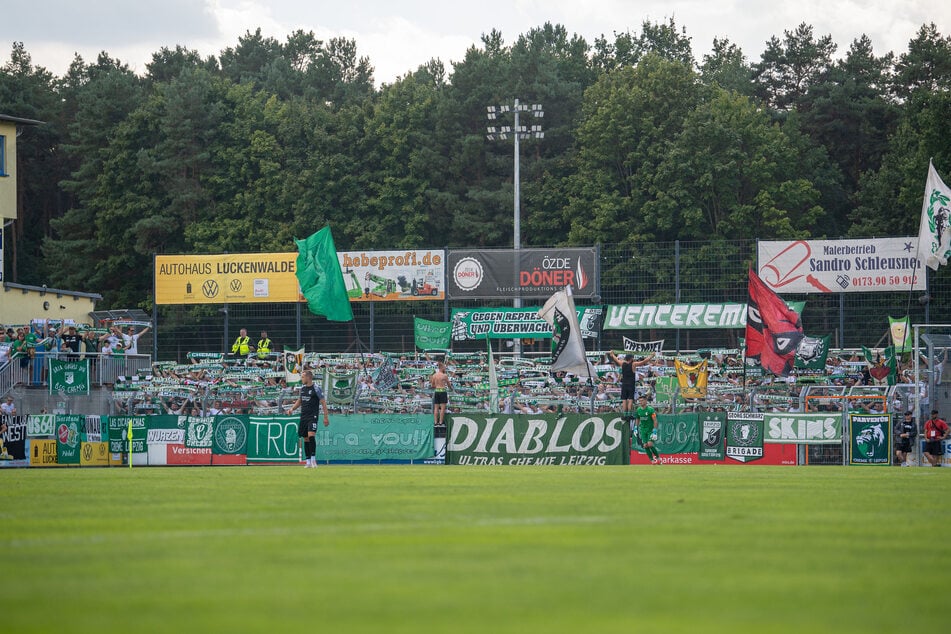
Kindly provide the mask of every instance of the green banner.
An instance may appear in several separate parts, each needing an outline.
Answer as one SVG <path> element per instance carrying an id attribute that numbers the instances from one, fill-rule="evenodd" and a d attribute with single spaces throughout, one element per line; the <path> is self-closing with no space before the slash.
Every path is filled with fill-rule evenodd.
<path id="1" fill-rule="evenodd" d="M 727 418 L 726 413 L 718 412 L 707 412 L 699 414 L 700 441 L 698 455 L 698 460 L 725 460 L 725 431 Z"/>
<path id="2" fill-rule="evenodd" d="M 414 317 L 414 332 L 415 346 L 421 350 L 444 349 L 449 349 L 451 342 L 452 322 L 437 322 Z"/>
<path id="3" fill-rule="evenodd" d="M 216 416 L 214 422 L 212 453 L 219 455 L 234 455 L 247 453 L 249 416 Z"/>
<path id="4" fill-rule="evenodd" d="M 348 372 L 337 374 L 333 373 L 328 370 L 324 375 L 323 386 L 323 391 L 328 404 L 343 405 L 353 405 L 356 394 L 357 372 Z"/>
<path id="5" fill-rule="evenodd" d="M 70 361 L 49 358 L 49 394 L 77 395 L 88 395 L 90 390 L 89 365 L 89 359 Z"/>
<path id="6" fill-rule="evenodd" d="M 732 412 L 727 414 L 726 435 L 726 457 L 741 462 L 750 462 L 763 458 L 764 452 L 763 444 L 764 434 L 764 414 L 758 413 Z"/>
<path id="7" fill-rule="evenodd" d="M 362 414 L 331 418 L 330 427 L 320 426 L 316 435 L 318 460 L 338 461 L 393 460 L 422 460 L 434 456 L 433 426 L 431 414 Z"/>
<path id="8" fill-rule="evenodd" d="M 538 316 L 539 307 L 508 308 L 507 307 L 478 309 L 452 309 L 452 340 L 459 341 L 478 339 L 502 339 L 525 338 L 529 339 L 552 338 L 553 334 L 552 326 Z M 593 338 L 597 336 L 603 309 L 600 305 L 576 307 L 582 338 Z"/>
<path id="9" fill-rule="evenodd" d="M 211 416 L 204 417 L 188 416 L 186 422 L 185 446 L 189 448 L 211 448 L 213 444 L 213 425 L 215 417 Z"/>
<path id="10" fill-rule="evenodd" d="M 863 414 L 849 414 L 850 456 L 850 465 L 889 465 L 891 461 L 891 431 L 890 416 L 886 414 L 873 415 Z"/>
<path id="11" fill-rule="evenodd" d="M 657 414 L 658 428 L 658 439 L 654 445 L 662 455 L 667 455 L 689 453 L 697 453 L 699 449 L 699 436 L 696 413 L 678 415 L 662 414 Z M 645 453 L 643 447 L 635 440 L 632 447 L 640 453 Z"/>
<path id="12" fill-rule="evenodd" d="M 824 371 L 829 350 L 830 339 L 830 335 L 815 337 L 806 335 L 802 340 L 797 348 L 795 356 L 795 369 Z"/>
<path id="13" fill-rule="evenodd" d="M 839 444 L 842 440 L 842 413 L 837 412 L 826 414 L 782 413 L 765 413 L 764 418 L 764 442 L 769 443 L 804 444 Z"/>
<path id="14" fill-rule="evenodd" d="M 56 415 L 57 464 L 80 464 L 81 435 L 85 420 L 85 415 Z"/>
<path id="15" fill-rule="evenodd" d="M 629 464 L 630 428 L 621 417 L 614 415 L 516 415 L 494 416 L 476 415 L 449 415 L 448 420 L 448 435 L 446 449 L 446 464 L 475 465 L 523 464 L 576 465 Z"/>
<path id="16" fill-rule="evenodd" d="M 147 451 L 147 441 L 149 424 L 147 421 L 154 417 L 138 416 L 108 416 L 109 434 L 109 453 L 128 453 L 128 446 L 127 431 L 129 422 L 132 422 L 133 435 L 132 442 L 132 453 L 141 453 Z"/>
<path id="17" fill-rule="evenodd" d="M 248 420 L 247 451 L 247 457 L 248 463 L 287 462 L 300 462 L 301 454 L 299 446 L 298 430 L 299 416 L 275 416 L 271 417 L 255 416 L 250 416 Z"/>

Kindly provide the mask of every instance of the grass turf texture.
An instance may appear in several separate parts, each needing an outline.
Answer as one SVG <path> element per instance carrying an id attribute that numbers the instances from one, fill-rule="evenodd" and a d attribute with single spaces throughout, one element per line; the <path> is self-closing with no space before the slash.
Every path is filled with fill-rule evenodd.
<path id="1" fill-rule="evenodd" d="M 947 622 L 946 595 L 951 559 L 948 530 L 951 525 L 951 470 L 922 468 L 646 467 L 559 468 L 541 467 L 324 466 L 316 470 L 293 467 L 87 469 L 21 469 L 1 473 L 0 524 L 2 630 L 12 632 L 169 631 L 580 632 L 681 631 L 780 632 L 853 632 L 940 631 Z"/>

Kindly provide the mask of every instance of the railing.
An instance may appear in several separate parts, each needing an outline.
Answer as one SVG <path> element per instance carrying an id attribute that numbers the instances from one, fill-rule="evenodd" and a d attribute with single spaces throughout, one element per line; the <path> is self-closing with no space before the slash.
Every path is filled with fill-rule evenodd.
<path id="1" fill-rule="evenodd" d="M 126 355 L 116 356 L 97 353 L 85 353 L 79 357 L 90 360 L 90 385 L 97 387 L 113 385 L 121 377 L 127 377 L 151 372 L 151 358 L 147 355 Z M 13 359 L 0 369 L 0 397 L 4 396 L 17 387 L 43 387 L 48 385 L 49 358 L 67 358 L 62 355 L 38 352 L 35 358 L 27 359 L 25 364 L 19 359 Z"/>

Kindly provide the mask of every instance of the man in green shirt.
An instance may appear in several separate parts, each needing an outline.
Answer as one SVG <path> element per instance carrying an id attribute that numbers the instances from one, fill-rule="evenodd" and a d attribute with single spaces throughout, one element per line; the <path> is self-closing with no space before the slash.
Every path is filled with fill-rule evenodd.
<path id="1" fill-rule="evenodd" d="M 658 424 L 655 409 L 649 405 L 645 395 L 638 396 L 638 405 L 634 412 L 634 416 L 637 422 L 635 431 L 639 442 L 644 448 L 647 455 L 650 459 L 652 464 L 661 464 L 660 455 L 654 444 L 658 437 Z"/>

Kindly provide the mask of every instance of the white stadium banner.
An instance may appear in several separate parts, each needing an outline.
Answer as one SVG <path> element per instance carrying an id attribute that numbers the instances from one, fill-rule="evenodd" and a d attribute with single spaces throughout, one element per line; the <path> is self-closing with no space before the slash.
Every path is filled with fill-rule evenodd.
<path id="1" fill-rule="evenodd" d="M 895 291 L 926 290 L 924 268 L 917 258 L 917 237 L 830 240 L 758 241 L 758 275 L 771 289 L 779 293 L 888 292 Z"/>

